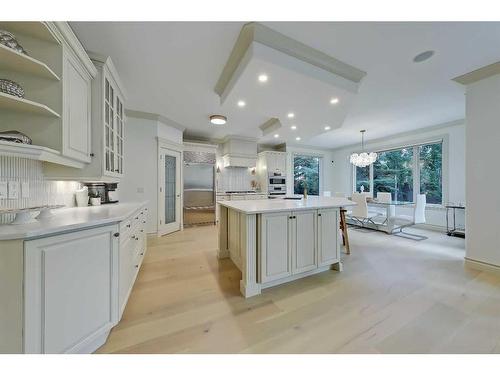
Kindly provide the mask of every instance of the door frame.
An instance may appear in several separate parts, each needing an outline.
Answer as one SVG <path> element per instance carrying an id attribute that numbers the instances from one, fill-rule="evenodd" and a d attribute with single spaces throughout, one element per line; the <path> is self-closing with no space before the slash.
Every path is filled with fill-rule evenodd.
<path id="1" fill-rule="evenodd" d="M 164 198 L 163 197 L 163 191 L 161 191 L 163 184 L 162 178 L 164 171 L 162 168 L 162 163 L 160 158 L 163 152 L 167 151 L 179 154 L 179 193 L 180 197 L 179 202 L 179 208 L 177 212 L 179 224 L 179 230 L 183 230 L 183 216 L 182 212 L 183 202 L 183 172 L 182 168 L 183 154 L 183 145 L 174 143 L 164 139 L 157 137 L 158 141 L 157 154 L 157 236 L 159 237 L 172 232 L 165 232 L 161 230 L 161 220 L 163 216 L 160 204 Z"/>

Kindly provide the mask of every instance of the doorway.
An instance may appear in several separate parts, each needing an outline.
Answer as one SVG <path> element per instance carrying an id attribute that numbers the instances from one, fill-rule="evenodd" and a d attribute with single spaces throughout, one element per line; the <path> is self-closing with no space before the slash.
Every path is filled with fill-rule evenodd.
<path id="1" fill-rule="evenodd" d="M 181 152 L 161 147 L 159 149 L 159 167 L 158 180 L 159 184 L 158 189 L 159 194 L 158 205 L 158 235 L 160 236 L 174 232 L 181 229 Z"/>

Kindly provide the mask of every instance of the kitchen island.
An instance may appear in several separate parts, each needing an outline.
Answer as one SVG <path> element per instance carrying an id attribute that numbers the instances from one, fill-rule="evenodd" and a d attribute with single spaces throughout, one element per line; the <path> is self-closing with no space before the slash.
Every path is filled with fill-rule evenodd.
<path id="1" fill-rule="evenodd" d="M 311 197 L 300 200 L 279 199 L 240 201 L 220 201 L 220 216 L 218 226 L 218 258 L 230 258 L 241 271 L 240 291 L 245 298 L 260 294 L 262 289 L 277 285 L 331 269 L 341 271 L 339 233 L 339 218 L 340 208 L 356 205 L 351 201 L 344 198 L 320 197 Z"/>

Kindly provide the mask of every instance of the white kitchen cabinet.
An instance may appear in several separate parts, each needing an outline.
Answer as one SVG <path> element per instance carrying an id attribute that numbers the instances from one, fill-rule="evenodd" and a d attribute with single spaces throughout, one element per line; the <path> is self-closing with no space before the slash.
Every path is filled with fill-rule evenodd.
<path id="1" fill-rule="evenodd" d="M 63 109 L 62 132 L 62 155 L 87 163 L 91 161 L 91 87 L 92 77 L 84 67 L 79 59 L 66 47 L 63 50 Z"/>
<path id="2" fill-rule="evenodd" d="M 316 232 L 317 223 L 316 219 L 317 213 L 316 211 L 298 211 L 293 213 L 293 218 L 291 221 L 291 225 L 292 229 L 290 234 L 291 238 L 292 273 L 296 274 L 309 271 L 314 269 L 317 267 L 316 244 Z"/>
<path id="3" fill-rule="evenodd" d="M 124 221 L 120 224 L 120 239 L 119 262 L 119 295 L 118 299 L 119 309 L 119 318 L 121 318 L 137 276 L 147 249 L 146 242 L 146 236 L 145 227 L 147 219 L 147 208 L 143 207 L 128 219 Z"/>
<path id="4" fill-rule="evenodd" d="M 328 265 L 340 260 L 340 246 L 338 242 L 339 240 L 339 211 L 335 209 L 320 209 L 318 212 L 317 225 L 318 229 L 317 233 L 318 261 L 318 266 Z"/>
<path id="5" fill-rule="evenodd" d="M 24 353 L 74 353 L 92 351 L 103 343 L 110 330 L 118 322 L 118 225 L 108 225 L 107 226 L 33 240 L 25 241 L 24 248 L 25 255 L 24 306 Z"/>
<path id="6" fill-rule="evenodd" d="M 318 265 L 316 246 L 318 233 L 317 224 L 317 210 L 307 210 L 294 212 L 262 214 L 260 228 L 260 242 L 261 260 L 260 264 L 261 272 L 261 282 L 264 283 L 288 277 L 289 276 L 306 272 L 316 269 Z M 230 216 L 232 211 L 228 211 Z"/>
<path id="7" fill-rule="evenodd" d="M 105 59 L 96 57 L 91 60 L 96 68 L 97 73 L 91 84 L 91 139 L 90 162 L 81 169 L 69 168 L 53 164 L 44 165 L 44 174 L 51 179 L 70 179 L 95 180 L 113 182 L 118 182 L 124 172 L 124 147 L 125 97 L 124 90 L 112 61 L 109 57 Z M 80 110 L 72 115 L 69 111 L 68 118 L 74 117 L 75 123 L 84 117 Z M 80 140 L 80 145 L 76 140 L 72 142 L 77 144 L 83 156 L 84 141 Z M 73 72 L 75 82 L 78 81 L 77 73 Z M 78 88 L 77 83 L 72 84 Z M 83 92 L 83 87 L 78 90 Z M 79 100 L 76 95 L 74 100 Z M 72 68 L 68 66 L 70 72 Z"/>
<path id="8" fill-rule="evenodd" d="M 261 258 L 260 263 L 261 273 L 260 271 L 261 282 L 264 283 L 287 277 L 292 274 L 291 249 L 292 234 L 291 228 L 293 215 L 290 213 L 281 213 L 262 214 L 260 228 L 260 250 Z M 231 214 L 232 210 L 228 212 Z"/>

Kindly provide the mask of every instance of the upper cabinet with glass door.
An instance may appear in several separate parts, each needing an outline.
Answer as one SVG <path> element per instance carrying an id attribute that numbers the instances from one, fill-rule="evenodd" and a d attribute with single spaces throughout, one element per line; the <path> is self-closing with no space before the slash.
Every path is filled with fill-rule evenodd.
<path id="1" fill-rule="evenodd" d="M 63 168 L 52 165 L 45 168 L 46 175 L 51 178 L 65 179 L 94 180 L 116 182 L 120 179 L 124 172 L 124 149 L 125 93 L 116 69 L 110 57 L 104 58 L 95 56 L 90 54 L 91 59 L 97 70 L 97 74 L 92 83 L 92 99 L 91 160 L 83 169 Z"/>

